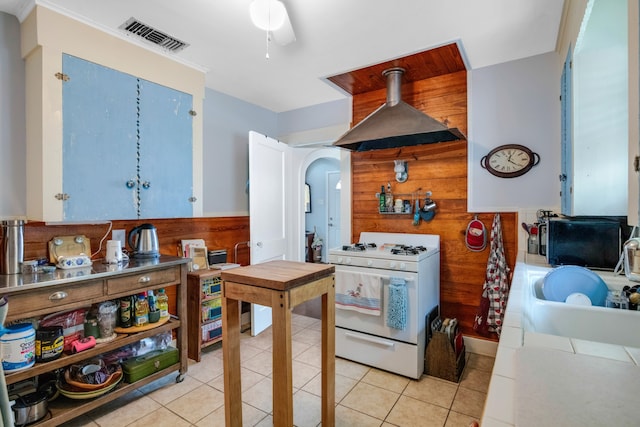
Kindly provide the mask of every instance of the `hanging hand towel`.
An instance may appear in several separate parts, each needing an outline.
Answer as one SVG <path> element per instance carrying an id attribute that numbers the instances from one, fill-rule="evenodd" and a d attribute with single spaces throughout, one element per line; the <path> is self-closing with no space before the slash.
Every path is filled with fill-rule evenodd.
<path id="1" fill-rule="evenodd" d="M 377 275 L 365 274 L 342 271 L 336 271 L 335 276 L 336 308 L 346 310 L 351 310 L 370 315 L 380 316 L 381 306 L 380 293 L 381 295 L 381 277 Z"/>
<path id="2" fill-rule="evenodd" d="M 399 278 L 391 278 L 389 288 L 389 296 L 387 310 L 387 317 L 386 322 L 389 327 L 401 330 L 405 330 L 407 326 L 407 305 L 408 293 L 405 279 Z"/>
<path id="3" fill-rule="evenodd" d="M 473 328 L 478 334 L 486 335 L 493 332 L 500 336 L 505 307 L 506 308 L 510 285 L 509 280 L 509 275 L 510 271 L 504 251 L 500 214 L 495 214 L 491 232 L 491 246 L 481 298 L 481 303 L 475 318 Z"/>

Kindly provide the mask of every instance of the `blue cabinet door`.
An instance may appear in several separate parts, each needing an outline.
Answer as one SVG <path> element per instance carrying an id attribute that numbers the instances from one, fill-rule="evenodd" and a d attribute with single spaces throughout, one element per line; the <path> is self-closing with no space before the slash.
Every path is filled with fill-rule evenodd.
<path id="1" fill-rule="evenodd" d="M 69 196 L 64 208 L 64 220 L 126 219 L 178 217 L 189 217 L 193 215 L 191 199 L 193 186 L 191 95 L 163 86 L 69 55 L 63 55 L 63 72 L 70 77 L 63 85 L 63 192 Z"/>
<path id="2" fill-rule="evenodd" d="M 190 113 L 192 109 L 192 96 L 176 90 L 144 80 L 139 80 L 139 92 L 140 114 L 139 127 L 140 177 L 141 186 L 140 191 L 140 218 L 190 217 L 194 214 L 190 199 L 193 194 L 192 117 Z"/>
<path id="3" fill-rule="evenodd" d="M 71 78 L 63 84 L 63 192 L 69 196 L 64 207 L 64 220 L 123 219 L 137 218 L 133 201 L 134 190 L 127 188 L 126 181 L 135 178 L 136 164 L 135 150 L 136 112 L 136 79 L 132 76 L 68 55 L 63 55 L 63 72 Z"/>

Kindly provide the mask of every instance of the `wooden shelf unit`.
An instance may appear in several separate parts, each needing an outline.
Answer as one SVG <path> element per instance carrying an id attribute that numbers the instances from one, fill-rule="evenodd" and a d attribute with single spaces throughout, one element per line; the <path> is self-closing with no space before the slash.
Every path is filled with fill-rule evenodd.
<path id="1" fill-rule="evenodd" d="M 178 370 L 176 382 L 181 382 L 188 369 L 185 323 L 179 319 L 186 319 L 186 287 L 187 263 L 180 258 L 163 256 L 158 263 L 147 265 L 131 261 L 129 267 L 117 272 L 100 271 L 105 268 L 99 265 L 95 266 L 91 273 L 82 278 L 61 279 L 65 272 L 57 272 L 54 281 L 29 284 L 23 287 L 8 286 L 0 280 L 0 296 L 7 296 L 10 301 L 7 321 L 33 318 L 53 313 L 87 307 L 94 303 L 111 300 L 153 289 L 176 285 L 177 295 L 177 317 L 173 315 L 170 321 L 154 329 L 131 334 L 118 334 L 115 340 L 105 343 L 97 344 L 94 348 L 75 354 L 63 354 L 59 359 L 37 364 L 27 369 L 5 374 L 5 378 L 8 385 L 59 369 L 139 341 L 157 334 L 170 331 L 176 334 L 176 346 L 180 354 L 178 362 L 141 380 L 130 384 L 123 381 L 113 390 L 101 396 L 86 400 L 75 400 L 60 396 L 49 404 L 49 414 L 39 421 L 31 425 L 36 427 L 56 426 L 77 417 L 168 374 Z M 65 294 L 64 299 L 58 300 L 49 296 Z M 89 296 L 85 291 L 90 289 Z"/>
<path id="2" fill-rule="evenodd" d="M 188 342 L 188 357 L 198 362 L 201 360 L 201 350 L 222 340 L 221 293 L 221 270 L 201 270 L 191 272 L 187 274 L 188 326 L 189 333 Z"/>

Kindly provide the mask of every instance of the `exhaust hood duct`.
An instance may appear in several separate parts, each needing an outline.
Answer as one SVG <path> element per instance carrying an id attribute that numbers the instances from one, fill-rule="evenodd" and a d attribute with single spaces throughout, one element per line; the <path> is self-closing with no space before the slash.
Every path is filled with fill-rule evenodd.
<path id="1" fill-rule="evenodd" d="M 449 128 L 442 123 L 411 106 L 401 100 L 401 82 L 404 69 L 398 67 L 385 70 L 382 74 L 387 78 L 387 102 L 373 112 L 363 120 L 340 137 L 333 145 L 354 151 L 364 151 L 434 143 L 465 139 L 464 135 L 456 128 Z"/>

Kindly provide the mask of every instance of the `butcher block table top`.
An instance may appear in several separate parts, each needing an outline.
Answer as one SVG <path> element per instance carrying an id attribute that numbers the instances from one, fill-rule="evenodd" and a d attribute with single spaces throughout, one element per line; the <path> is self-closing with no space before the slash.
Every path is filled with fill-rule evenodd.
<path id="1" fill-rule="evenodd" d="M 221 279 L 224 281 L 234 282 L 281 291 L 290 289 L 300 285 L 308 283 L 330 275 L 335 272 L 335 266 L 329 264 L 309 263 L 293 261 L 277 260 L 263 263 L 221 271 Z"/>

